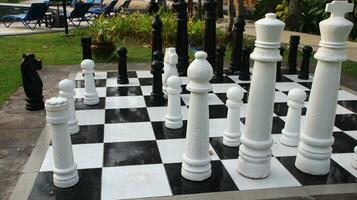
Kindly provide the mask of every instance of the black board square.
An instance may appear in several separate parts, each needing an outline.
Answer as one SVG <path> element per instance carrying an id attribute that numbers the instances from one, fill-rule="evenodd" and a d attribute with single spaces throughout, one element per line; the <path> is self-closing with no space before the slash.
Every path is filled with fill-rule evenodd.
<path id="1" fill-rule="evenodd" d="M 107 87 L 106 94 L 106 96 L 110 97 L 111 96 L 137 96 L 142 95 L 142 92 L 140 86 L 130 86 L 126 87 Z"/>
<path id="2" fill-rule="evenodd" d="M 357 146 L 357 142 L 355 139 L 348 135 L 343 132 L 334 132 L 333 135 L 334 139 L 334 143 L 332 146 L 333 153 L 353 153 L 354 151 L 355 146 Z"/>
<path id="3" fill-rule="evenodd" d="M 217 154 L 221 160 L 228 159 L 237 159 L 239 154 L 239 147 L 230 147 L 223 145 L 223 137 L 213 137 L 209 139 L 210 141 L 211 146 L 212 146 Z"/>
<path id="4" fill-rule="evenodd" d="M 148 113 L 146 108 L 124 108 L 122 109 L 109 109 L 105 110 L 105 123 L 119 123 L 138 122 L 146 122 L 150 120 L 149 117 Z"/>
<path id="5" fill-rule="evenodd" d="M 106 79 L 95 79 L 95 87 L 106 87 Z M 76 80 L 75 83 L 75 87 L 78 88 L 84 88 L 85 86 L 85 81 L 83 80 Z"/>
<path id="6" fill-rule="evenodd" d="M 80 144 L 97 143 L 101 143 L 103 142 L 104 132 L 104 125 L 86 125 L 82 126 L 79 126 L 80 130 L 78 133 L 74 134 L 71 135 L 71 138 L 72 144 Z"/>
<path id="7" fill-rule="evenodd" d="M 357 113 L 357 100 L 351 100 L 349 101 L 338 101 L 338 104 L 351 111 L 355 113 Z"/>
<path id="8" fill-rule="evenodd" d="M 153 78 L 139 78 L 140 85 L 143 86 L 148 85 L 152 85 L 153 83 Z"/>
<path id="9" fill-rule="evenodd" d="M 76 98 L 75 101 L 75 110 L 85 110 L 100 109 L 104 109 L 105 107 L 105 99 L 104 97 L 100 97 L 99 99 L 99 103 L 95 105 L 88 105 L 84 104 L 84 98 Z"/>
<path id="10" fill-rule="evenodd" d="M 165 122 L 151 122 L 152 126 L 156 139 L 160 140 L 161 139 L 170 139 L 185 138 L 186 136 L 187 122 L 185 119 L 183 122 L 183 127 L 182 127 L 179 129 L 170 129 L 165 127 Z"/>
<path id="11" fill-rule="evenodd" d="M 343 114 L 339 115 L 336 115 L 335 122 L 335 126 L 339 128 L 340 130 L 344 131 L 353 130 L 357 130 L 357 114 Z"/>
<path id="12" fill-rule="evenodd" d="M 118 74 L 118 72 L 114 71 L 109 71 L 111 72 L 107 72 L 107 78 L 117 78 Z M 128 78 L 137 78 L 137 75 L 135 71 L 128 71 L 127 74 Z"/>
<path id="13" fill-rule="evenodd" d="M 226 118 L 227 116 L 227 109 L 226 105 L 209 105 L 209 117 L 210 119 L 217 118 Z"/>

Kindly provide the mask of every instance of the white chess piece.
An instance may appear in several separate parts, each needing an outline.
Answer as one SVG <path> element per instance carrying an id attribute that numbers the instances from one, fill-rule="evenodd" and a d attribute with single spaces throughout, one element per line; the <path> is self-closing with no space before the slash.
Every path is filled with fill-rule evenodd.
<path id="1" fill-rule="evenodd" d="M 181 80 L 178 76 L 174 75 L 168 78 L 167 83 L 168 87 L 167 88 L 168 100 L 168 104 L 165 117 L 165 125 L 167 128 L 174 129 L 178 129 L 182 127 L 183 125 L 181 107 L 181 103 L 180 94 L 182 90 L 181 85 L 182 84 Z"/>
<path id="2" fill-rule="evenodd" d="M 352 163 L 352 165 L 357 171 L 357 145 L 354 149 L 354 155 L 351 165 Z"/>
<path id="3" fill-rule="evenodd" d="M 338 94 L 338 90 L 340 82 L 341 62 L 347 60 L 347 58 L 344 51 L 346 47 L 346 40 L 354 24 L 344 18 L 345 14 L 353 10 L 353 4 L 346 1 L 334 1 L 326 5 L 326 11 L 332 13 L 328 19 L 321 21 L 319 25 L 321 33 L 321 40 L 319 44 L 319 48 L 314 56 L 318 60 L 315 72 L 306 114 L 306 120 L 301 135 L 295 165 L 296 168 L 305 173 L 315 175 L 324 175 L 330 172 L 330 159 L 332 152 L 331 146 L 335 142 L 332 134 L 335 118 Z"/>
<path id="4" fill-rule="evenodd" d="M 280 138 L 280 142 L 285 145 L 288 146 L 294 146 L 292 147 L 298 146 L 299 139 L 300 135 L 300 129 L 301 113 L 302 109 L 304 106 L 304 101 L 306 98 L 306 94 L 303 90 L 295 88 L 295 89 L 290 90 L 288 94 L 288 99 L 289 99 L 287 103 L 289 107 L 288 110 L 287 116 L 284 128 L 282 131 L 282 135 Z"/>
<path id="5" fill-rule="evenodd" d="M 242 104 L 242 101 L 244 93 L 240 87 L 231 87 L 227 92 L 227 98 L 226 105 L 228 108 L 226 123 L 223 139 L 223 144 L 230 147 L 238 147 L 240 144 L 240 138 L 241 134 L 240 127 L 240 108 Z"/>
<path id="6" fill-rule="evenodd" d="M 60 91 L 59 94 L 60 97 L 67 98 L 69 110 L 69 116 L 68 125 L 68 129 L 70 134 L 74 134 L 79 132 L 78 120 L 76 118 L 75 111 L 75 107 L 74 100 L 75 90 L 74 92 L 75 85 L 74 81 L 67 79 L 63 79 L 65 80 L 60 81 L 58 85 Z"/>
<path id="7" fill-rule="evenodd" d="M 79 179 L 77 170 L 77 166 L 74 162 L 71 140 L 70 135 L 67 130 L 69 114 L 68 113 L 68 103 L 66 99 L 61 97 L 54 97 L 46 100 L 45 104 L 46 112 L 46 119 L 50 126 L 50 130 L 52 133 L 53 164 L 53 177 L 54 185 L 61 188 L 67 188 L 72 186 L 76 184 Z"/>
<path id="8" fill-rule="evenodd" d="M 163 88 L 164 97 L 167 98 L 167 81 L 170 76 L 174 75 L 178 76 L 178 71 L 176 66 L 178 61 L 178 56 L 176 52 L 176 49 L 172 47 L 168 48 L 166 48 L 164 59 L 164 72 L 162 76 Z"/>
<path id="9" fill-rule="evenodd" d="M 93 60 L 89 59 L 86 59 L 81 62 L 81 66 L 84 78 L 85 85 L 84 94 L 84 104 L 89 105 L 95 105 L 99 103 L 99 98 L 95 87 L 94 74 L 95 71 L 94 70 L 95 64 Z"/>
<path id="10" fill-rule="evenodd" d="M 250 57 L 254 60 L 254 64 L 246 117 L 245 128 L 241 137 L 241 145 L 240 145 L 237 171 L 244 176 L 257 179 L 266 177 L 269 175 L 271 166 L 271 159 L 273 140 L 271 136 L 275 90 L 276 62 L 282 60 L 279 50 L 281 37 L 281 34 L 285 25 L 282 21 L 276 19 L 276 15 L 272 13 L 267 13 L 264 18 L 255 22 L 256 34 L 255 48 Z"/>
<path id="11" fill-rule="evenodd" d="M 186 88 L 191 92 L 190 97 L 187 131 L 185 152 L 183 155 L 183 161 L 181 171 L 181 175 L 185 178 L 192 181 L 201 181 L 211 177 L 211 167 L 209 151 L 209 123 L 208 100 L 208 92 L 212 90 L 212 87 L 209 82 L 213 75 L 213 71 L 212 67 L 206 59 L 208 54 L 202 51 L 195 52 L 195 59 L 189 66 L 187 71 L 189 82 Z"/>

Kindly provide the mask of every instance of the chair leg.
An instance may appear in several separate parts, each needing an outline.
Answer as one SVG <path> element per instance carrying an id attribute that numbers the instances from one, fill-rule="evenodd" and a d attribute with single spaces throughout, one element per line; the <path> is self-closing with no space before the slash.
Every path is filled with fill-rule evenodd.
<path id="1" fill-rule="evenodd" d="M 8 28 L 17 20 L 13 20 L 8 24 L 6 24 L 5 20 L 3 23 L 6 28 Z"/>

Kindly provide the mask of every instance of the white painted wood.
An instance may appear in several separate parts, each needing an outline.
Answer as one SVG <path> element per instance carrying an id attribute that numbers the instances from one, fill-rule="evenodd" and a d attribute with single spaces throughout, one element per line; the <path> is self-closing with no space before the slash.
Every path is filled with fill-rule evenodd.
<path id="1" fill-rule="evenodd" d="M 178 76 L 178 71 L 176 66 L 178 62 L 178 56 L 176 52 L 176 49 L 172 47 L 168 48 L 167 47 L 165 51 L 164 62 L 164 72 L 162 76 L 163 87 L 164 97 L 167 98 L 167 88 L 168 86 L 167 81 L 170 76 L 174 75 Z"/>
<path id="2" fill-rule="evenodd" d="M 76 119 L 75 110 L 75 105 L 74 100 L 75 92 L 74 87 L 75 89 L 75 82 L 71 80 L 67 79 L 63 79 L 65 80 L 60 81 L 58 85 L 60 92 L 59 91 L 59 96 L 67 99 L 69 110 L 68 130 L 70 134 L 74 134 L 79 132 L 78 120 Z"/>
<path id="3" fill-rule="evenodd" d="M 296 168 L 308 174 L 317 175 L 324 175 L 328 173 L 330 168 L 330 159 L 332 151 L 331 145 L 335 142 L 332 133 L 335 119 L 338 91 L 340 80 L 341 66 L 341 62 L 347 60 L 344 50 L 345 50 L 347 37 L 352 28 L 353 24 L 344 18 L 345 13 L 351 12 L 353 8 L 353 4 L 343 1 L 334 1 L 326 5 L 326 11 L 331 13 L 331 17 L 319 23 L 321 35 L 320 47 L 314 56 L 318 60 L 315 72 L 309 100 L 308 105 L 305 124 L 301 134 L 300 141 L 298 147 L 298 152 L 295 163 Z"/>
<path id="4" fill-rule="evenodd" d="M 81 62 L 81 66 L 84 78 L 85 85 L 84 98 L 84 104 L 89 105 L 95 105 L 99 103 L 99 98 L 95 87 L 94 76 L 94 70 L 95 64 L 93 60 L 89 59 L 86 59 Z"/>
<path id="5" fill-rule="evenodd" d="M 168 87 L 165 89 L 167 89 L 168 99 L 168 104 L 165 117 L 165 125 L 167 128 L 174 129 L 178 129 L 182 127 L 183 125 L 181 107 L 181 103 L 180 94 L 182 90 L 181 86 L 182 82 L 180 78 L 177 75 L 173 75 L 168 78 L 167 83 Z"/>

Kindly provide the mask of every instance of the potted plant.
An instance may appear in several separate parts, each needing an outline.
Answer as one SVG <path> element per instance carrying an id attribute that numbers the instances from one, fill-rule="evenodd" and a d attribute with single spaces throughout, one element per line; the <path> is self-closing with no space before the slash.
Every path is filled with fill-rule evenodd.
<path id="1" fill-rule="evenodd" d="M 93 53 L 95 57 L 106 58 L 110 56 L 113 52 L 115 49 L 114 41 L 115 39 L 115 32 L 116 28 L 114 23 L 108 19 L 103 16 L 100 16 L 100 17 L 94 20 L 94 24 L 90 28 L 90 34 L 93 39 L 92 45 L 91 48 Z"/>

